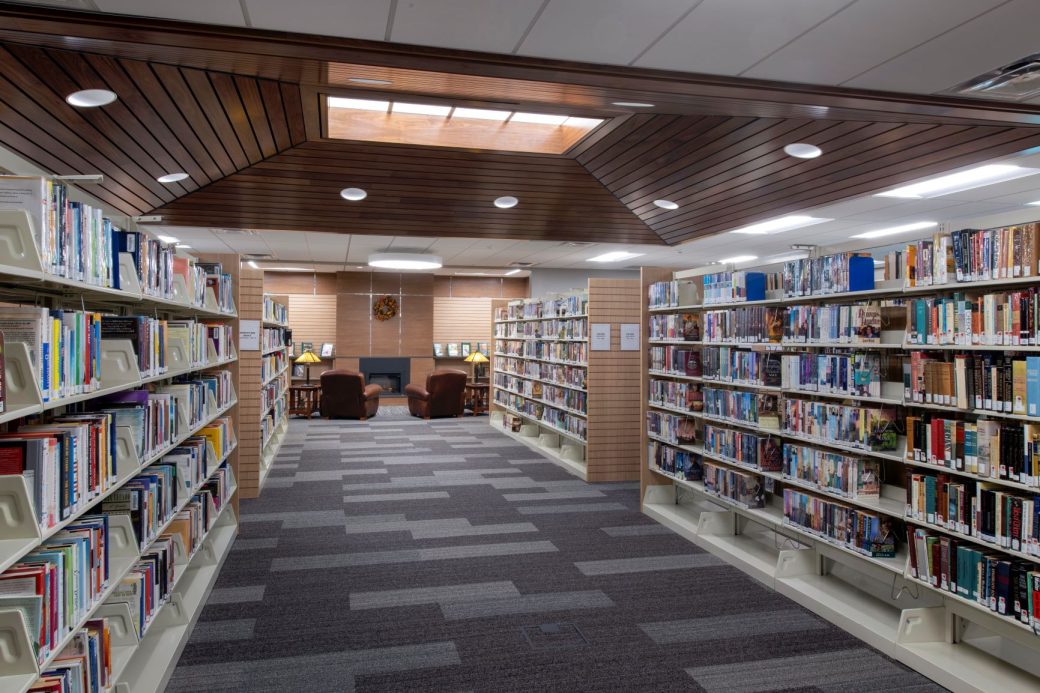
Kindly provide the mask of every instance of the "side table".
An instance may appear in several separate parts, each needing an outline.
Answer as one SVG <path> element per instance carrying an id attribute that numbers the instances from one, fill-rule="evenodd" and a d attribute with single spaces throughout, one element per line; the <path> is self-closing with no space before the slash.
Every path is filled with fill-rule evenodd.
<path id="1" fill-rule="evenodd" d="M 288 414 L 311 418 L 314 412 L 319 410 L 320 384 L 291 384 L 289 390 L 289 409 Z"/>
<path id="2" fill-rule="evenodd" d="M 467 382 L 465 388 L 465 397 L 474 416 L 485 414 L 488 412 L 488 402 L 490 383 L 485 383 Z"/>

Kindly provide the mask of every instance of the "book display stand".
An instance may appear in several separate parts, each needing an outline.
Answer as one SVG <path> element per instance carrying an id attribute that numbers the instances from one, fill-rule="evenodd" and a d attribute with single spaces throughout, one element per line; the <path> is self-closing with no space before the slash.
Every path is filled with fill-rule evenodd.
<path id="1" fill-rule="evenodd" d="M 777 591 L 950 689 L 961 691 L 1029 691 L 1040 687 L 1040 620 L 1035 617 L 1031 570 L 1040 576 L 1040 554 L 1034 544 L 1002 542 L 1000 534 L 1035 527 L 1029 500 L 1040 500 L 1040 482 L 1033 475 L 980 474 L 937 452 L 929 440 L 927 454 L 908 449 L 908 423 L 914 419 L 949 418 L 962 427 L 991 419 L 1025 431 L 1026 451 L 1004 442 L 1002 462 L 1011 467 L 1010 453 L 1028 455 L 1040 416 L 952 406 L 938 395 L 933 402 L 915 402 L 909 394 L 920 376 L 909 365 L 915 352 L 931 352 L 935 361 L 952 365 L 950 350 L 963 354 L 1001 352 L 998 359 L 1022 359 L 1040 349 L 1037 344 L 922 344 L 912 329 L 915 316 L 910 299 L 1022 290 L 1038 283 L 1036 266 L 1029 276 L 979 282 L 964 281 L 903 288 L 903 281 L 883 282 L 867 290 L 785 297 L 776 290 L 755 301 L 704 302 L 700 274 L 643 268 L 643 414 L 641 496 L 643 512 Z M 757 337 L 725 332 L 745 318 L 749 305 L 789 310 L 809 303 L 822 309 L 869 303 L 879 305 L 883 317 L 874 342 Z M 855 393 L 851 382 L 802 385 L 797 381 L 799 357 L 816 364 L 865 352 L 892 366 L 874 374 L 870 396 Z M 977 511 L 985 492 L 1002 502 L 997 538 L 945 516 L 959 508 L 964 519 Z M 774 358 L 784 369 L 782 381 L 745 376 L 741 367 Z M 696 336 L 660 334 L 669 321 L 697 324 Z M 857 442 L 845 438 L 858 427 L 867 432 L 886 430 L 884 442 L 871 434 Z M 871 476 L 872 491 L 857 494 L 855 482 L 857 472 Z M 852 428 L 828 428 L 829 417 L 851 415 Z M 1021 584 L 1000 586 L 999 570 L 1022 576 Z M 961 451 L 964 439 L 947 431 L 946 446 Z M 895 412 L 890 422 L 874 427 L 879 411 Z M 783 453 L 770 458 L 761 445 L 776 445 Z M 929 374 L 928 388 L 950 388 Z M 980 575 L 973 558 L 994 572 Z M 662 338 L 650 339 L 654 326 Z"/>

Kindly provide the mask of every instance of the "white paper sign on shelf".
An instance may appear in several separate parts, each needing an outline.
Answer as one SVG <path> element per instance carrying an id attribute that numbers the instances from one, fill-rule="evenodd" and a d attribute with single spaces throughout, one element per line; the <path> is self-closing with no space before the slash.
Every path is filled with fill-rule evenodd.
<path id="1" fill-rule="evenodd" d="M 239 332 L 240 338 L 239 351 L 260 351 L 260 340 L 261 320 L 245 320 L 243 319 L 239 321 Z"/>
<path id="2" fill-rule="evenodd" d="M 636 351 L 640 350 L 640 323 L 624 323 L 620 325 L 620 351 Z"/>
<path id="3" fill-rule="evenodd" d="M 611 351 L 611 323 L 592 323 L 590 326 L 590 338 L 591 350 L 596 351 Z"/>

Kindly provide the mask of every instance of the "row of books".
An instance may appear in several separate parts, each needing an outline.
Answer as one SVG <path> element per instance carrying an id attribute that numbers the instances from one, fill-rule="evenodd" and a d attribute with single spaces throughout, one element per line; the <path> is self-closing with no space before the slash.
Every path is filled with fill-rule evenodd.
<path id="1" fill-rule="evenodd" d="M 821 342 L 859 344 L 879 343 L 881 339 L 882 313 L 880 305 L 875 302 L 857 304 L 844 304 L 796 305 L 787 307 L 784 322 L 783 341 L 790 343 L 816 343 Z"/>
<path id="2" fill-rule="evenodd" d="M 874 289 L 874 269 L 873 258 L 868 254 L 846 252 L 818 258 L 806 258 L 785 262 L 782 271 L 782 285 L 785 297 L 792 297 L 860 291 Z"/>
<path id="3" fill-rule="evenodd" d="M 558 409 L 540 402 L 509 393 L 500 389 L 495 389 L 495 402 L 543 423 L 584 439 L 586 435 L 587 424 L 584 417 L 573 415 L 563 410 Z"/>
<path id="4" fill-rule="evenodd" d="M 113 688 L 112 631 L 107 618 L 90 619 L 81 627 L 28 690 L 28 693 L 103 693 Z"/>
<path id="5" fill-rule="evenodd" d="M 205 263 L 201 262 L 197 264 L 204 270 L 206 289 L 214 292 L 219 310 L 226 312 L 234 311 L 233 287 L 231 274 L 224 270 L 222 263 L 216 262 Z"/>
<path id="6" fill-rule="evenodd" d="M 782 308 L 763 306 L 741 306 L 723 310 L 706 311 L 702 315 L 704 340 L 708 342 L 750 343 L 780 343 L 783 338 L 786 314 Z"/>
<path id="7" fill-rule="evenodd" d="M 838 443 L 873 451 L 883 451 L 896 450 L 898 443 L 898 436 L 896 428 L 896 410 L 891 408 L 859 406 L 820 402 L 795 398 L 786 398 L 781 401 L 783 432 L 828 443 Z"/>
<path id="8" fill-rule="evenodd" d="M 683 340 L 693 342 L 700 342 L 700 328 L 697 315 L 692 313 L 673 314 L 650 315 L 649 340 Z"/>
<path id="9" fill-rule="evenodd" d="M 584 293 L 576 293 L 555 297 L 511 302 L 505 309 L 496 309 L 495 320 L 510 320 L 561 317 L 578 316 L 587 314 L 588 295 Z"/>
<path id="10" fill-rule="evenodd" d="M 1008 480 L 1036 487 L 1040 485 L 1040 423 L 1001 422 L 983 419 L 973 422 L 934 416 L 908 416 L 906 420 L 907 432 L 906 459 L 977 475 L 984 478 Z"/>
<path id="11" fill-rule="evenodd" d="M 653 410 L 647 410 L 646 417 L 647 433 L 675 445 L 692 445 L 697 442 L 698 434 L 696 422 L 690 418 Z"/>
<path id="12" fill-rule="evenodd" d="M 943 527 L 951 531 L 974 537 L 999 547 L 1040 557 L 1040 496 L 1011 492 L 990 483 L 952 478 L 944 474 L 914 473 L 907 471 L 906 516 L 918 522 Z"/>
<path id="13" fill-rule="evenodd" d="M 533 338 L 558 339 L 583 339 L 588 337 L 588 322 L 586 318 L 559 319 L 554 318 L 531 322 L 515 323 L 500 323 L 495 326 L 495 337 L 499 339 Z"/>
<path id="14" fill-rule="evenodd" d="M 763 300 L 768 292 L 781 290 L 782 281 L 780 273 L 774 272 L 769 273 L 740 270 L 742 271 L 722 272 L 703 275 L 702 280 L 703 304 L 708 305 Z"/>
<path id="15" fill-rule="evenodd" d="M 737 430 L 706 424 L 703 433 L 703 449 L 728 461 L 753 467 L 763 471 L 781 471 L 783 463 L 782 443 L 778 439 L 772 436 Z"/>
<path id="16" fill-rule="evenodd" d="M 217 361 L 225 361 L 232 358 L 235 354 L 233 329 L 231 325 L 220 323 L 205 323 L 207 338 L 214 351 Z"/>
<path id="17" fill-rule="evenodd" d="M 947 536 L 922 528 L 915 528 L 909 546 L 911 576 L 936 588 L 977 603 L 1002 616 L 1016 620 L 1033 628 L 1040 626 L 1040 570 L 1035 563 L 988 551 L 970 542 Z"/>
<path id="18" fill-rule="evenodd" d="M 270 296 L 264 294 L 263 299 L 262 313 L 264 321 L 286 324 L 288 320 L 287 316 L 288 312 L 287 306 L 281 303 L 277 302 Z"/>
<path id="19" fill-rule="evenodd" d="M 982 412 L 988 411 L 1033 416 L 1040 414 L 1040 356 L 1013 358 L 991 353 L 954 355 L 951 360 L 933 357 L 922 352 L 914 352 L 904 363 L 904 395 L 907 402 L 932 404 Z"/>
<path id="20" fill-rule="evenodd" d="M 781 386 L 786 389 L 844 395 L 852 397 L 880 397 L 882 393 L 882 356 L 876 352 L 858 352 L 839 354 L 822 354 L 805 352 L 793 354 L 783 354 L 781 361 Z"/>
<path id="21" fill-rule="evenodd" d="M 648 385 L 648 396 L 651 403 L 696 412 L 703 411 L 703 394 L 699 385 L 692 383 L 682 382 L 671 380 L 663 380 L 651 378 Z"/>
<path id="22" fill-rule="evenodd" d="M 781 383 L 781 360 L 779 354 L 753 351 L 726 346 L 720 347 L 705 347 L 701 352 L 702 374 L 704 379 L 758 386 L 779 387 Z"/>
<path id="23" fill-rule="evenodd" d="M 283 385 L 281 381 L 277 379 L 262 386 L 260 392 L 261 397 L 260 402 L 260 407 L 262 411 L 267 411 L 282 394 Z"/>
<path id="24" fill-rule="evenodd" d="M 167 321 L 145 316 L 131 316 L 127 317 L 111 316 L 103 316 L 101 322 L 101 338 L 105 340 L 128 340 L 133 344 L 138 360 L 138 368 L 143 378 L 165 373 L 168 368 L 167 361 L 168 328 Z"/>
<path id="25" fill-rule="evenodd" d="M 652 469 L 656 468 L 683 479 L 698 481 L 703 479 L 703 460 L 701 456 L 695 453 L 667 445 L 651 440 L 648 444 L 648 463 Z"/>
<path id="26" fill-rule="evenodd" d="M 1040 224 L 1032 223 L 1024 225 L 981 230 L 977 229 L 963 229 L 948 234 L 938 233 L 927 239 L 908 244 L 905 249 L 905 286 L 910 287 L 962 282 L 984 281 L 1034 276 L 1038 275 L 1038 256 L 1040 252 Z"/>
<path id="27" fill-rule="evenodd" d="M 261 383 L 264 383 L 273 378 L 284 370 L 288 363 L 288 357 L 285 351 L 277 351 L 261 357 Z"/>
<path id="28" fill-rule="evenodd" d="M 650 346 L 648 352 L 648 364 L 650 370 L 667 372 L 672 374 L 698 377 L 702 375 L 701 360 L 701 353 L 699 349 L 674 346 Z"/>
<path id="29" fill-rule="evenodd" d="M 570 365 L 586 365 L 588 360 L 588 344 L 584 342 L 547 342 L 527 340 L 523 341 L 496 341 L 496 352 L 509 356 L 543 360 Z"/>
<path id="30" fill-rule="evenodd" d="M 784 488 L 784 521 L 830 542 L 867 556 L 878 557 L 894 557 L 896 553 L 896 539 L 891 518 L 880 515 L 827 498 L 822 498 L 795 488 Z"/>
<path id="31" fill-rule="evenodd" d="M 950 345 L 1029 346 L 1040 345 L 1040 289 L 1033 287 L 1023 290 L 971 296 L 959 293 L 946 297 L 913 298 L 909 303 L 906 342 L 916 345 Z"/>
<path id="32" fill-rule="evenodd" d="M 783 474 L 785 478 L 793 479 L 814 486 L 822 491 L 852 499 L 871 498 L 878 498 L 880 494 L 880 466 L 878 460 L 857 457 L 794 443 L 785 443 L 783 447 Z"/>
<path id="33" fill-rule="evenodd" d="M 540 399 L 547 403 L 568 408 L 577 411 L 584 412 L 587 404 L 587 392 L 570 388 L 559 387 L 532 380 L 517 377 L 504 373 L 499 372 L 494 375 L 495 387 L 500 388 L 529 397 Z"/>
<path id="34" fill-rule="evenodd" d="M 703 463 L 703 483 L 706 492 L 743 507 L 750 508 L 760 508 L 765 506 L 765 491 L 760 477 L 755 474 L 713 464 L 706 459 Z"/>
<path id="35" fill-rule="evenodd" d="M 777 395 L 705 386 L 703 390 L 704 410 L 705 415 L 718 418 L 735 420 L 752 424 L 757 424 L 759 428 L 774 430 L 779 430 L 779 400 Z"/>
<path id="36" fill-rule="evenodd" d="M 263 351 L 284 347 L 286 339 L 284 329 L 280 328 L 272 328 L 266 327 L 262 329 L 261 338 L 261 347 Z"/>
<path id="37" fill-rule="evenodd" d="M 661 308 L 698 305 L 702 303 L 702 282 L 686 281 L 673 280 L 653 283 L 648 286 L 649 308 Z"/>
<path id="38" fill-rule="evenodd" d="M 495 368 L 496 372 L 508 373 L 520 377 L 535 378 L 561 385 L 586 389 L 587 368 L 578 366 L 561 365 L 536 361 L 530 361 L 500 357 L 495 357 Z"/>

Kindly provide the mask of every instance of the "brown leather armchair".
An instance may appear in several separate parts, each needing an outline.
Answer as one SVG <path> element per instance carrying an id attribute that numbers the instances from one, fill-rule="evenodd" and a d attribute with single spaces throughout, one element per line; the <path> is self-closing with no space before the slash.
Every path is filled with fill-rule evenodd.
<path id="1" fill-rule="evenodd" d="M 461 416 L 464 409 L 465 387 L 469 375 L 464 371 L 449 369 L 442 369 L 432 372 L 427 376 L 425 388 L 415 384 L 408 384 L 405 389 L 411 415 L 428 419 L 432 417 Z"/>
<path id="2" fill-rule="evenodd" d="M 353 418 L 363 420 L 376 415 L 379 407 L 379 395 L 382 389 L 379 385 L 365 385 L 363 374 L 349 370 L 329 370 L 321 374 L 320 416 L 324 418 Z"/>

